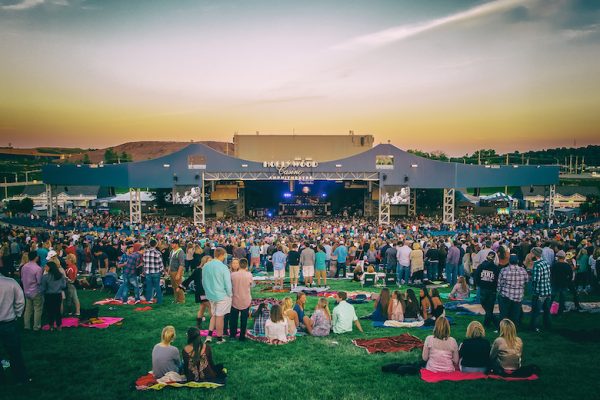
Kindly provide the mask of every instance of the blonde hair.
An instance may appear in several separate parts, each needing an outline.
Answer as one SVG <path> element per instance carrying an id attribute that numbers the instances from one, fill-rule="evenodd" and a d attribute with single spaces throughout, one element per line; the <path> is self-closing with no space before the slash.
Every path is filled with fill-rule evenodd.
<path id="1" fill-rule="evenodd" d="M 207 263 L 212 260 L 212 257 L 208 255 L 206 255 L 201 258 L 200 267 L 202 267 Z"/>
<path id="2" fill-rule="evenodd" d="M 461 286 L 461 288 L 463 291 L 468 293 L 469 291 L 469 287 L 466 280 L 464 276 L 459 276 L 458 278 L 458 282 Z"/>
<path id="3" fill-rule="evenodd" d="M 450 336 L 450 325 L 448 321 L 445 317 L 441 316 L 436 319 L 435 326 L 433 332 L 433 336 L 438 339 L 445 340 Z"/>
<path id="4" fill-rule="evenodd" d="M 168 345 L 172 343 L 176 336 L 175 328 L 173 326 L 169 325 L 163 328 L 161 335 L 161 342 L 166 345 Z"/>
<path id="5" fill-rule="evenodd" d="M 476 338 L 485 337 L 485 330 L 483 326 L 480 322 L 476 321 L 472 321 L 468 326 L 467 328 L 466 335 L 467 338 Z"/>
<path id="6" fill-rule="evenodd" d="M 373 266 L 369 266 L 367 272 L 370 273 L 374 273 L 375 271 L 374 267 Z"/>
<path id="7" fill-rule="evenodd" d="M 71 253 L 69 253 L 66 258 L 66 262 L 68 263 L 75 264 L 77 260 L 75 254 Z"/>
<path id="8" fill-rule="evenodd" d="M 317 305 L 315 309 L 316 310 L 320 309 L 323 310 L 326 315 L 328 319 L 331 319 L 331 314 L 329 309 L 328 302 L 327 298 L 323 297 L 322 297 L 320 298 L 319 299 Z"/>
<path id="9" fill-rule="evenodd" d="M 282 300 L 282 311 L 283 315 L 286 315 L 289 310 L 293 309 L 293 302 L 291 298 L 289 297 L 287 297 Z"/>
<path id="10" fill-rule="evenodd" d="M 519 349 L 522 347 L 522 343 L 521 339 L 517 336 L 516 331 L 516 327 L 514 323 L 509 319 L 504 318 L 499 325 L 499 337 L 503 337 L 506 342 L 508 347 L 512 349 Z"/>

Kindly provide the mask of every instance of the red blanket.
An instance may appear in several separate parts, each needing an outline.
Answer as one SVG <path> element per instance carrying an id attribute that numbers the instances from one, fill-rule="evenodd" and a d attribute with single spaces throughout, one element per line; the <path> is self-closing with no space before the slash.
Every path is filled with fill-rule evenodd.
<path id="1" fill-rule="evenodd" d="M 444 381 L 462 381 L 467 380 L 490 379 L 510 381 L 538 380 L 538 375 L 532 375 L 528 377 L 508 377 L 496 375 L 489 375 L 482 373 L 465 373 L 460 371 L 448 372 L 433 372 L 423 368 L 420 371 L 422 381 L 423 380 L 430 383 L 434 383 Z"/>
<path id="2" fill-rule="evenodd" d="M 416 337 L 407 333 L 405 333 L 398 336 L 370 339 L 356 339 L 351 342 L 359 347 L 365 348 L 369 354 L 380 352 L 387 353 L 405 351 L 410 351 L 416 348 L 423 348 L 423 341 Z"/>

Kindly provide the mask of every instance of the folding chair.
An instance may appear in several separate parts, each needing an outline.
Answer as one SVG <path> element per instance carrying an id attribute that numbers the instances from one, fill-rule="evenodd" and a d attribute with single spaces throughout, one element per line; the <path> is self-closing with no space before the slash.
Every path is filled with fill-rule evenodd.
<path id="1" fill-rule="evenodd" d="M 396 283 L 396 274 L 392 273 L 386 273 L 385 280 L 385 286 L 394 286 Z"/>
<path id="2" fill-rule="evenodd" d="M 368 273 L 366 274 L 364 274 L 364 279 L 362 285 L 364 287 L 374 286 L 375 284 L 376 278 L 376 274 Z"/>

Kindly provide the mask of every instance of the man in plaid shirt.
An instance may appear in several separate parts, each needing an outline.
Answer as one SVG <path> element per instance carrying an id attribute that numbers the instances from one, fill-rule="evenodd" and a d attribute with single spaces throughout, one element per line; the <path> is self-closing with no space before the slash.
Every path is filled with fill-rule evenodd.
<path id="1" fill-rule="evenodd" d="M 152 300 L 156 291 L 157 304 L 162 304 L 163 299 L 160 284 L 160 279 L 164 270 L 164 266 L 161 253 L 156 249 L 157 243 L 156 239 L 151 239 L 149 243 L 149 247 L 144 251 L 143 258 L 144 272 L 146 280 L 146 291 L 145 296 L 147 301 L 152 301 Z"/>
<path id="2" fill-rule="evenodd" d="M 511 320 L 515 325 L 519 324 L 522 313 L 521 303 L 524 295 L 525 286 L 528 280 L 528 275 L 525 269 L 518 265 L 519 260 L 517 254 L 511 254 L 509 260 L 509 265 L 501 270 L 498 280 L 498 302 L 500 314 L 500 320 L 507 318 Z"/>
<path id="3" fill-rule="evenodd" d="M 540 311 L 543 311 L 543 320 L 545 329 L 549 330 L 551 327 L 550 313 L 551 303 L 551 274 L 550 267 L 547 262 L 543 257 L 543 249 L 536 247 L 531 251 L 534 262 L 532 272 L 532 287 L 533 291 L 532 302 L 531 325 L 531 330 L 539 332 L 536 322 Z"/>
<path id="4" fill-rule="evenodd" d="M 130 286 L 132 286 L 134 290 L 135 300 L 139 302 L 140 296 L 139 287 L 136 270 L 141 263 L 141 254 L 134 251 L 133 243 L 127 243 L 127 253 L 124 258 L 124 262 L 118 265 L 123 268 L 123 283 L 119 289 L 116 297 L 117 299 L 121 298 L 123 302 L 127 302 Z"/>

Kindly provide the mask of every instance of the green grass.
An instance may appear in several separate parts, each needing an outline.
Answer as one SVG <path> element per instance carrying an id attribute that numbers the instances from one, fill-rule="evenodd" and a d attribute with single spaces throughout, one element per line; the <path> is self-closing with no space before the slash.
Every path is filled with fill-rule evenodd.
<path id="1" fill-rule="evenodd" d="M 420 329 L 372 329 L 370 321 L 361 321 L 366 334 L 355 333 L 324 338 L 302 337 L 286 346 L 269 346 L 261 343 L 232 341 L 213 347 L 216 362 L 224 363 L 229 372 L 227 387 L 213 390 L 167 388 L 157 392 L 138 392 L 132 389 L 133 380 L 151 370 L 151 349 L 159 340 L 162 327 L 169 324 L 176 326 L 178 336 L 174 344 L 180 349 L 184 344 L 185 330 L 194 324 L 197 306 L 189 294 L 185 305 L 170 304 L 172 297 L 166 296 L 166 304 L 148 312 L 133 312 L 134 306 L 101 307 L 101 316 L 124 316 L 123 324 L 105 329 L 68 328 L 60 332 L 23 335 L 23 349 L 27 366 L 34 381 L 30 386 L 18 387 L 8 384 L 0 388 L 1 399 L 169 399 L 203 398 L 208 399 L 395 399 L 399 398 L 466 399 L 590 398 L 597 395 L 597 368 L 593 361 L 600 350 L 600 343 L 588 344 L 573 343 L 556 334 L 520 332 L 524 342 L 524 362 L 538 364 L 542 369 L 541 380 L 525 382 L 472 381 L 429 384 L 423 382 L 416 376 L 401 377 L 381 373 L 380 366 L 392 362 L 412 362 L 419 359 L 421 352 L 370 355 L 350 342 L 353 338 L 390 336 L 408 332 L 424 339 L 431 331 Z M 585 328 L 600 327 L 599 315 L 570 313 L 554 320 L 555 327 Z M 461 341 L 471 317 L 455 316 L 456 325 L 452 326 L 452 335 Z M 100 291 L 79 291 L 83 306 L 88 307 L 97 300 L 108 296 Z M 360 285 L 348 282 L 333 282 L 331 288 L 339 290 L 358 290 Z M 369 314 L 373 306 L 369 304 L 356 306 L 358 316 Z M 314 309 L 317 299 L 309 296 L 306 309 Z M 270 297 L 255 288 L 254 297 Z M 273 297 L 284 298 L 281 293 Z"/>

